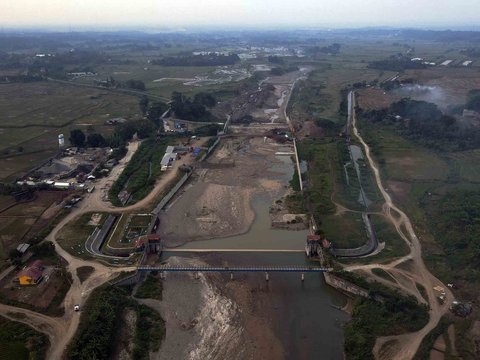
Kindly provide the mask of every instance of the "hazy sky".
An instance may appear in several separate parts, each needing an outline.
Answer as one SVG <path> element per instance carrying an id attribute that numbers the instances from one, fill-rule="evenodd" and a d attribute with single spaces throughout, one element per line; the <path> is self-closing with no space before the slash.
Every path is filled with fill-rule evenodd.
<path id="1" fill-rule="evenodd" d="M 265 27 L 282 25 L 315 27 L 344 26 L 397 26 L 401 25 L 425 27 L 432 26 L 468 26 L 480 24 L 480 0 L 0 0 L 0 27 L 19 26 L 130 26 L 163 28 L 168 27 L 179 27 L 196 25 L 205 26 L 256 26 Z"/>

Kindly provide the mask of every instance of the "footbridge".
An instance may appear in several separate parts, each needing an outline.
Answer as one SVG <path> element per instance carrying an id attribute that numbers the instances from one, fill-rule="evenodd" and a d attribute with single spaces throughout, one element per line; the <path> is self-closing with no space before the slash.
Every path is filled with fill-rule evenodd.
<path id="1" fill-rule="evenodd" d="M 272 272 L 310 273 L 320 273 L 332 271 L 332 268 L 304 266 L 224 266 L 226 267 L 218 266 L 182 266 L 165 265 L 161 266 L 140 266 L 136 269 L 141 272 L 149 272 L 153 271 L 164 272 L 225 272 L 229 273 L 240 272 L 263 272 L 267 273 Z"/>
<path id="2" fill-rule="evenodd" d="M 207 253 L 211 252 L 222 253 L 305 253 L 305 250 L 298 249 L 250 249 L 246 248 L 246 249 L 222 248 L 197 248 L 199 249 L 193 248 L 163 248 L 162 251 L 164 253 L 179 253 L 183 252 L 192 253 Z"/>

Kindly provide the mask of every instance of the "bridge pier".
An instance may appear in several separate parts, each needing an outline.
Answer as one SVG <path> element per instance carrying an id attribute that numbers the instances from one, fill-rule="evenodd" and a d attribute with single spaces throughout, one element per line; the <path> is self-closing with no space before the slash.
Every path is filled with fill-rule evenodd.
<path id="1" fill-rule="evenodd" d="M 269 279 L 269 273 L 267 272 L 265 272 L 265 279 L 268 283 Z"/>
<path id="2" fill-rule="evenodd" d="M 230 280 L 234 280 L 234 277 L 233 272 L 230 272 Z"/>
<path id="3" fill-rule="evenodd" d="M 301 273 L 301 281 L 304 282 L 305 278 L 305 274 L 303 273 Z"/>
<path id="4" fill-rule="evenodd" d="M 194 278 L 197 280 L 200 278 L 200 273 L 199 272 L 195 272 Z"/>
<path id="5" fill-rule="evenodd" d="M 167 272 L 163 271 L 161 272 L 160 273 L 160 279 L 165 280 L 166 278 L 166 273 Z"/>

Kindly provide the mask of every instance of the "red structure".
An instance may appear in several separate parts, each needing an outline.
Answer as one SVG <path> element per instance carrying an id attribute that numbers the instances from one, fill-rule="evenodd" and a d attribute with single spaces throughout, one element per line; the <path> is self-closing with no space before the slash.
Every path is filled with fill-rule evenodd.
<path id="1" fill-rule="evenodd" d="M 318 235 L 307 235 L 307 241 L 305 247 L 305 252 L 308 258 L 309 257 L 317 257 L 320 255 L 321 249 L 320 243 L 321 239 L 322 238 Z"/>

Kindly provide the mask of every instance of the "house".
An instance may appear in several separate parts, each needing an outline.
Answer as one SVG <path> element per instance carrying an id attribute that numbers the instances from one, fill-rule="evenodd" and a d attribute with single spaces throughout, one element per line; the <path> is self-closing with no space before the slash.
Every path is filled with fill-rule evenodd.
<path id="1" fill-rule="evenodd" d="M 27 251 L 30 246 L 30 244 L 25 243 L 21 243 L 21 245 L 20 243 L 16 249 L 21 255 L 24 255 Z"/>
<path id="2" fill-rule="evenodd" d="M 162 252 L 161 251 L 162 247 L 161 243 L 161 239 L 159 235 L 155 234 L 151 234 L 144 236 L 140 236 L 135 242 L 135 251 L 137 252 L 141 252 L 145 251 L 149 254 Z"/>
<path id="3" fill-rule="evenodd" d="M 172 166 L 172 162 L 177 159 L 177 153 L 165 153 L 161 161 L 161 171 L 165 171 L 166 170 Z"/>
<path id="4" fill-rule="evenodd" d="M 17 275 L 17 280 L 20 285 L 35 285 L 39 283 L 43 278 L 43 272 L 44 268 L 43 263 L 39 260 L 35 260 L 29 265 L 20 271 Z"/>

